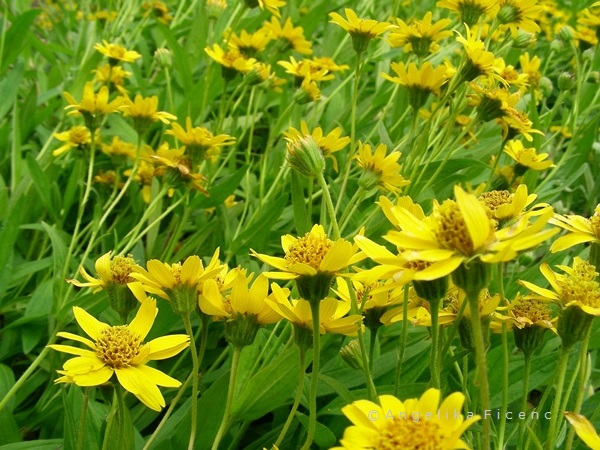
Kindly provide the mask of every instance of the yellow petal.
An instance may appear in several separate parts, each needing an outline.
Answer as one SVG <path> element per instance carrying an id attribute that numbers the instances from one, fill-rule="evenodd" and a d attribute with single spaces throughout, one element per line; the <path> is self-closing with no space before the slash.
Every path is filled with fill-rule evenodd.
<path id="1" fill-rule="evenodd" d="M 98 370 L 86 373 L 73 375 L 72 378 L 74 383 L 79 386 L 96 386 L 101 385 L 105 383 L 111 378 L 113 373 L 113 369 L 107 366 L 103 366 Z"/>
<path id="2" fill-rule="evenodd" d="M 108 325 L 98 320 L 92 316 L 80 307 L 73 307 L 73 313 L 77 322 L 86 334 L 96 341 L 100 338 L 102 330 L 108 327 Z"/>
<path id="3" fill-rule="evenodd" d="M 178 388 L 182 383 L 166 374 L 154 368 L 145 365 L 141 365 L 136 368 L 147 377 L 153 383 L 159 386 L 167 387 L 171 387 Z"/>
<path id="4" fill-rule="evenodd" d="M 565 416 L 571 425 L 574 427 L 577 434 L 585 443 L 590 448 L 594 450 L 600 450 L 600 438 L 592 424 L 583 416 L 579 414 L 568 412 L 564 412 Z"/>
<path id="5" fill-rule="evenodd" d="M 200 259 L 198 255 L 194 255 L 187 258 L 183 264 L 181 270 L 181 274 L 180 278 L 182 283 L 194 284 L 202 271 L 202 264 Z"/>
<path id="6" fill-rule="evenodd" d="M 142 342 L 149 332 L 154 322 L 156 316 L 158 312 L 158 308 L 156 306 L 156 300 L 148 297 L 144 300 L 134 318 L 128 326 L 129 330 L 141 337 Z"/>
<path id="7" fill-rule="evenodd" d="M 79 342 L 80 342 L 91 348 L 95 350 L 96 346 L 95 345 L 92 341 L 88 339 L 72 333 L 66 332 L 59 332 L 58 331 L 57 336 L 67 339 L 73 340 Z"/>
<path id="8" fill-rule="evenodd" d="M 147 262 L 148 271 L 151 277 L 152 281 L 154 281 L 163 288 L 170 289 L 176 284 L 176 280 L 174 276 L 170 270 L 159 260 L 154 259 Z"/>
<path id="9" fill-rule="evenodd" d="M 146 375 L 135 367 L 115 369 L 119 382 L 125 389 L 133 394 L 143 403 L 151 409 L 159 412 L 165 405 L 164 399 L 157 386 L 150 381 Z"/>
<path id="10" fill-rule="evenodd" d="M 480 201 L 475 196 L 467 194 L 460 186 L 455 186 L 455 196 L 463 218 L 464 219 L 472 241 L 474 250 L 481 248 L 488 238 L 490 231 L 489 221 L 484 207 Z"/>

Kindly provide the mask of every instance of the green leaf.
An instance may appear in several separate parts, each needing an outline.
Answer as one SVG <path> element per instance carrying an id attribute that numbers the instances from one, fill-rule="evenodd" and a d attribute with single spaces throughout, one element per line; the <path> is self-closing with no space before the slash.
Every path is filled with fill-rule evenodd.
<path id="1" fill-rule="evenodd" d="M 28 303 L 23 317 L 31 319 L 41 319 L 24 328 L 22 332 L 22 346 L 24 354 L 29 354 L 36 346 L 47 331 L 43 324 L 47 322 L 48 317 L 51 312 L 53 304 L 53 280 L 47 279 L 37 286 Z"/>
<path id="2" fill-rule="evenodd" d="M 63 238 L 59 233 L 55 227 L 51 227 L 46 223 L 42 221 L 41 225 L 48 234 L 50 238 L 52 244 L 53 264 L 53 274 L 55 279 L 61 276 L 62 270 L 64 264 L 66 259 L 67 247 L 65 242 Z"/>
<path id="3" fill-rule="evenodd" d="M 22 52 L 24 48 L 28 43 L 29 29 L 37 16 L 41 13 L 41 9 L 32 9 L 18 16 L 11 24 L 4 37 L 4 42 L 9 45 L 4 46 L 4 55 L 0 69 L 0 76 L 2 76 L 7 69 L 16 59 Z"/>
<path id="4" fill-rule="evenodd" d="M 28 441 L 4 445 L 0 446 L 0 450 L 55 450 L 63 446 L 63 439 L 47 439 L 43 440 Z"/>
<path id="5" fill-rule="evenodd" d="M 46 209 L 54 221 L 58 222 L 58 211 L 53 201 L 52 190 L 52 185 L 44 173 L 31 153 L 27 153 L 26 161 L 33 184 L 42 202 L 46 207 Z"/>
<path id="6" fill-rule="evenodd" d="M 174 65 L 173 64 L 174 73 L 178 75 L 184 92 L 188 92 L 192 89 L 193 83 L 192 74 L 188 57 L 181 45 L 180 45 L 170 29 L 160 23 L 156 23 L 156 27 L 162 34 L 168 45 L 167 47 L 170 49 L 173 55 L 173 59 Z"/>
<path id="7" fill-rule="evenodd" d="M 233 193 L 240 183 L 246 174 L 247 170 L 247 166 L 242 166 L 232 174 L 222 178 L 219 182 L 208 189 L 209 197 L 201 197 L 197 204 L 197 207 L 202 208 L 208 208 L 217 206 L 223 204 L 227 197 Z"/>
<path id="8" fill-rule="evenodd" d="M 0 82 L 0 121 L 4 118 L 11 108 L 16 99 L 17 92 L 16 86 L 19 86 L 24 68 L 24 64 L 22 61 L 18 61 L 5 79 Z"/>
<path id="9" fill-rule="evenodd" d="M 64 448 L 67 450 L 77 448 L 78 435 L 85 397 L 83 392 L 84 388 L 73 385 L 62 391 L 64 418 Z M 84 446 L 85 450 L 95 450 L 99 449 L 102 441 L 101 428 L 104 424 L 104 417 L 98 415 L 94 407 L 98 405 L 90 400 L 88 404 L 86 413 L 83 438 Z"/>
<path id="10" fill-rule="evenodd" d="M 320 448 L 329 448 L 335 444 L 337 440 L 335 436 L 329 429 L 329 428 L 322 424 L 317 421 L 315 430 L 314 441 Z M 298 419 L 307 430 L 308 428 L 309 419 L 305 414 L 297 413 L 296 415 Z"/>
<path id="11" fill-rule="evenodd" d="M 299 365 L 299 357 L 298 350 L 295 346 L 293 351 L 285 351 L 269 364 L 257 372 L 246 384 L 245 388 L 239 397 L 234 400 L 231 413 L 234 417 L 247 421 L 257 419 L 287 402 L 297 384 Z"/>

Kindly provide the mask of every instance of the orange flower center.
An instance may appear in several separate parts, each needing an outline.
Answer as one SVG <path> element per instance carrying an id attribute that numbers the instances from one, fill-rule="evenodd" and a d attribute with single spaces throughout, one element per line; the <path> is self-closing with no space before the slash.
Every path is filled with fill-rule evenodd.
<path id="1" fill-rule="evenodd" d="M 577 302 L 583 305 L 595 308 L 600 308 L 600 284 L 596 280 L 598 276 L 594 266 L 585 261 L 580 259 L 576 259 L 573 264 L 572 273 L 564 276 L 557 279 L 557 284 L 560 289 L 560 295 L 564 305 L 573 302 Z"/>
<path id="2" fill-rule="evenodd" d="M 122 325 L 118 326 L 108 327 L 102 330 L 101 336 L 96 343 L 96 354 L 106 365 L 115 369 L 129 367 L 131 360 L 139 354 L 142 346 L 141 338 L 129 330 L 127 326 Z"/>
<path id="3" fill-rule="evenodd" d="M 483 203 L 490 218 L 493 218 L 496 210 L 502 205 L 511 203 L 512 195 L 509 191 L 505 190 L 500 191 L 496 190 L 486 192 L 480 195 L 478 199 Z"/>
<path id="4" fill-rule="evenodd" d="M 551 313 L 547 304 L 535 299 L 529 299 L 521 297 L 512 304 L 512 310 L 515 316 L 529 319 L 534 323 L 542 321 L 549 321 L 551 318 Z"/>
<path id="5" fill-rule="evenodd" d="M 468 256 L 473 254 L 474 250 L 473 243 L 465 221 L 460 211 L 458 204 L 451 200 L 447 200 L 437 209 L 436 226 L 435 234 L 438 241 L 443 248 L 448 249 L 456 250 L 463 254 Z"/>
<path id="6" fill-rule="evenodd" d="M 120 256 L 116 256 L 111 260 L 110 267 L 112 281 L 118 284 L 123 285 L 136 281 L 130 275 L 133 271 L 133 269 L 136 264 L 132 257 L 128 256 L 126 257 Z"/>

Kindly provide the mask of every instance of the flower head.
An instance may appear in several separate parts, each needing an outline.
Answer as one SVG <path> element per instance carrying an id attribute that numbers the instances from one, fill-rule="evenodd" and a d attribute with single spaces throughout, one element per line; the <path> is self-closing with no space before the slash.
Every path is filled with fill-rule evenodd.
<path id="1" fill-rule="evenodd" d="M 441 395 L 440 390 L 432 388 L 426 391 L 419 399 L 415 398 L 402 401 L 391 395 L 380 395 L 377 403 L 361 399 L 343 408 L 342 412 L 354 424 L 345 430 L 343 437 L 340 441 L 341 446 L 331 450 L 358 449 L 407 449 L 432 448 L 448 450 L 468 447 L 461 437 L 465 430 L 481 417 L 477 415 L 466 419 L 460 414 L 465 398 L 464 394 L 457 392 L 451 394 L 440 403 Z M 437 414 L 440 411 L 454 411 L 456 415 Z"/>
<path id="2" fill-rule="evenodd" d="M 426 62 L 419 68 L 413 63 L 409 63 L 407 67 L 403 62 L 399 63 L 391 62 L 391 69 L 397 74 L 397 78 L 384 73 L 380 74 L 386 79 L 407 88 L 409 92 L 409 102 L 416 112 L 425 103 L 429 94 L 438 94 L 442 85 L 447 81 L 446 73 L 447 67 L 442 65 L 434 69 L 430 62 Z"/>
<path id="3" fill-rule="evenodd" d="M 70 129 L 60 133 L 53 133 L 53 137 L 63 143 L 63 145 L 53 151 L 53 156 L 59 156 L 75 148 L 80 149 L 86 148 L 91 142 L 91 132 L 87 127 L 79 125 L 71 127 Z M 96 139 L 98 136 L 98 132 L 97 134 Z"/>
<path id="4" fill-rule="evenodd" d="M 346 7 L 345 12 L 347 20 L 339 14 L 334 12 L 329 13 L 331 20 L 330 22 L 338 25 L 348 32 L 351 36 L 353 41 L 354 50 L 359 54 L 363 53 L 367 49 L 369 42 L 373 39 L 386 32 L 392 26 L 387 22 L 380 22 L 376 20 L 359 18 L 352 9 Z"/>
<path id="5" fill-rule="evenodd" d="M 109 43 L 104 39 L 102 44 L 96 43 L 93 48 L 109 58 L 109 64 L 114 66 L 119 62 L 133 62 L 142 57 L 138 52 L 132 50 L 128 50 L 120 45 L 116 44 Z"/>
<path id="6" fill-rule="evenodd" d="M 500 58 L 496 58 L 492 52 L 486 50 L 484 42 L 476 37 L 467 26 L 466 31 L 466 38 L 459 34 L 458 40 L 463 46 L 467 56 L 467 61 L 461 73 L 462 78 L 467 81 L 471 81 L 480 76 L 484 76 L 492 80 L 496 80 L 504 84 L 507 83 L 497 74 L 504 68 Z"/>
<path id="7" fill-rule="evenodd" d="M 539 171 L 545 170 L 552 167 L 555 167 L 553 161 L 548 159 L 548 153 L 540 153 L 538 154 L 535 148 L 525 148 L 522 142 L 518 140 L 509 140 L 504 149 L 504 153 L 511 157 L 517 164 L 526 170 L 529 169 Z"/>
<path id="8" fill-rule="evenodd" d="M 597 244 L 600 243 L 600 203 L 595 208 L 594 214 L 588 218 L 577 215 L 556 215 L 549 222 L 568 231 L 567 234 L 557 239 L 550 247 L 550 252 L 556 252 L 564 250 L 581 243 L 589 242 Z"/>
<path id="9" fill-rule="evenodd" d="M 205 52 L 216 62 L 222 67 L 223 77 L 227 80 L 231 80 L 239 73 L 245 74 L 251 71 L 256 63 L 256 59 L 248 57 L 235 48 L 230 49 L 226 52 L 217 44 L 213 44 L 213 47 L 206 47 Z"/>
<path id="10" fill-rule="evenodd" d="M 271 33 L 274 39 L 279 39 L 285 42 L 290 48 L 299 53 L 305 55 L 312 54 L 312 43 L 304 37 L 304 31 L 302 27 L 294 27 L 294 26 L 290 18 L 287 18 L 283 26 L 276 17 L 271 17 L 270 22 L 265 22 L 263 26 L 264 29 Z"/>
<path id="11" fill-rule="evenodd" d="M 397 193 L 400 187 L 408 185 L 410 181 L 405 179 L 400 173 L 401 169 L 401 165 L 397 162 L 401 155 L 401 152 L 393 151 L 386 155 L 387 148 L 385 144 L 379 144 L 373 153 L 370 144 L 364 144 L 359 141 L 358 146 L 358 155 L 355 156 L 358 166 L 364 171 L 359 180 L 359 185 L 368 190 L 376 186 L 383 192 L 389 191 Z"/>
<path id="12" fill-rule="evenodd" d="M 461 21 L 468 26 L 472 26 L 476 24 L 481 16 L 490 12 L 494 7 L 496 3 L 496 0 L 441 0 L 436 3 L 437 8 L 438 7 L 446 8 L 459 13 Z"/>
<path id="13" fill-rule="evenodd" d="M 76 101 L 72 95 L 65 91 L 63 95 L 69 104 L 65 109 L 70 110 L 67 115 L 83 115 L 87 126 L 90 130 L 95 131 L 100 124 L 100 120 L 103 116 L 120 110 L 123 102 L 123 97 L 118 97 L 109 102 L 109 91 L 106 86 L 102 86 L 97 95 L 94 91 L 93 82 L 87 82 L 84 87 L 82 99 L 80 102 Z"/>
<path id="14" fill-rule="evenodd" d="M 167 112 L 162 111 L 158 111 L 158 96 L 147 97 L 143 97 L 140 95 L 136 95 L 133 102 L 129 97 L 125 97 L 122 109 L 124 116 L 132 118 L 137 131 L 143 133 L 149 126 L 153 122 L 160 121 L 165 124 L 169 124 L 171 120 L 176 120 L 177 117 Z"/>
<path id="15" fill-rule="evenodd" d="M 397 19 L 397 25 L 390 28 L 391 31 L 388 37 L 388 41 L 392 47 L 403 47 L 405 52 L 414 52 L 417 56 L 422 57 L 434 52 L 439 48 L 437 42 L 448 37 L 452 36 L 452 31 L 443 29 L 451 24 L 451 19 L 442 19 L 436 22 L 432 22 L 432 12 L 428 11 L 425 15 L 422 20 L 414 20 L 409 24 L 398 18 Z"/>
<path id="16" fill-rule="evenodd" d="M 541 31 L 535 20 L 542 11 L 542 6 L 538 4 L 537 0 L 499 0 L 494 7 L 495 14 L 500 23 L 505 25 L 510 29 L 512 37 L 515 38 L 519 29 L 529 33 L 537 33 Z"/>
<path id="17" fill-rule="evenodd" d="M 111 259 L 111 252 L 107 252 L 95 261 L 95 270 L 98 277 L 93 277 L 85 270 L 83 266 L 80 266 L 79 271 L 82 276 L 86 281 L 82 282 L 72 279 L 67 281 L 72 284 L 79 287 L 89 287 L 93 289 L 94 294 L 106 288 L 113 283 L 123 286 L 135 281 L 131 276 L 135 269 L 139 267 L 135 262 L 131 256 L 116 256 Z"/>
<path id="18" fill-rule="evenodd" d="M 189 346 L 189 339 L 188 335 L 172 335 L 160 337 L 146 343 L 144 341 L 152 326 L 158 311 L 155 300 L 151 298 L 142 298 L 141 305 L 134 319 L 127 325 L 111 326 L 98 320 L 79 307 L 72 308 L 75 318 L 83 330 L 92 340 L 67 332 L 58 332 L 57 336 L 83 343 L 88 349 L 56 344 L 48 346 L 55 350 L 77 356 L 64 363 L 63 368 L 57 372 L 62 375 L 55 383 L 73 383 L 79 386 L 99 386 L 109 381 L 114 373 L 121 385 L 149 408 L 158 411 L 165 406 L 165 401 L 157 386 L 178 387 L 182 384 L 177 380 L 156 369 L 145 364 L 149 361 L 165 359 L 174 356 Z"/>

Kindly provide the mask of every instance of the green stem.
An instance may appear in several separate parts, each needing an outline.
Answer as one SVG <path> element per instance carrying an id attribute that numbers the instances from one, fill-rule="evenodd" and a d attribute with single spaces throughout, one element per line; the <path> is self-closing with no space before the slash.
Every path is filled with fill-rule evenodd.
<path id="1" fill-rule="evenodd" d="M 369 371 L 372 375 L 374 368 L 375 350 L 377 338 L 377 335 L 379 327 L 377 325 L 376 327 L 372 327 L 368 330 L 370 330 L 369 353 Z"/>
<path id="2" fill-rule="evenodd" d="M 508 345 L 507 330 L 507 326 L 504 321 L 502 324 L 502 392 L 501 419 L 498 434 L 498 441 L 497 448 L 504 449 L 504 438 L 506 426 L 508 402 L 508 394 L 509 384 L 508 380 L 509 360 Z"/>
<path id="3" fill-rule="evenodd" d="M 572 412 L 579 414 L 581 410 L 583 399 L 586 389 L 585 389 L 588 379 L 588 369 L 587 365 L 588 361 L 587 355 L 591 331 L 591 327 L 589 327 L 586 335 L 581 345 L 580 354 L 580 366 L 578 388 L 575 404 Z M 566 450 L 571 450 L 573 443 L 575 432 L 574 427 L 570 427 L 566 442 Z"/>
<path id="4" fill-rule="evenodd" d="M 302 397 L 305 374 L 305 361 L 306 349 L 300 347 L 300 362 L 298 382 L 298 386 L 296 396 L 290 412 L 282 430 L 281 431 L 274 445 L 277 449 L 285 437 L 294 417 L 297 410 Z"/>
<path id="5" fill-rule="evenodd" d="M 400 381 L 403 361 L 405 353 L 408 330 L 408 313 L 409 291 L 408 286 L 404 286 L 403 316 L 402 326 L 402 330 L 398 352 L 396 369 L 395 373 L 394 394 L 397 398 L 399 395 L 400 385 Z"/>
<path id="6" fill-rule="evenodd" d="M 109 450 L 109 446 L 110 436 L 114 422 L 115 416 L 117 415 L 118 405 L 117 387 L 115 386 L 113 393 L 113 401 L 111 409 L 107 417 L 107 423 L 103 442 L 102 446 L 102 450 Z"/>
<path id="7" fill-rule="evenodd" d="M 431 384 L 432 388 L 440 389 L 440 375 L 439 352 L 439 300 L 435 301 L 430 301 L 431 317 L 432 326 L 431 329 L 431 334 L 432 340 L 430 354 Z"/>
<path id="8" fill-rule="evenodd" d="M 493 180 L 494 174 L 496 172 L 498 165 L 499 167 L 499 162 L 505 146 L 508 141 L 508 138 L 504 139 L 502 139 L 501 144 L 495 159 L 493 167 L 492 167 L 487 181 L 485 187 L 485 191 L 489 190 L 491 188 L 491 184 Z"/>
<path id="9" fill-rule="evenodd" d="M 360 185 L 349 202 L 344 211 L 340 220 L 340 232 L 342 232 L 348 224 L 348 223 L 364 199 L 365 191 Z"/>
<path id="10" fill-rule="evenodd" d="M 524 354 L 524 365 L 523 388 L 520 412 L 525 412 L 527 411 L 529 391 L 529 380 L 531 368 L 531 354 Z M 526 429 L 525 425 L 525 421 L 520 421 L 519 426 L 520 429 L 519 434 L 519 441 L 518 448 L 524 448 L 523 445 L 525 437 L 525 433 Z"/>
<path id="11" fill-rule="evenodd" d="M 196 348 L 195 339 L 190 320 L 190 313 L 181 315 L 186 332 L 190 338 L 190 351 L 192 358 L 192 382 L 191 415 L 191 427 L 190 438 L 188 446 L 188 450 L 193 450 L 196 436 L 197 418 L 198 390 L 198 383 L 199 367 L 198 354 Z"/>
<path id="12" fill-rule="evenodd" d="M 89 387 L 85 389 L 84 397 L 79 425 L 77 437 L 77 450 L 83 450 L 85 425 L 87 413 L 88 404 L 89 400 L 89 392 L 90 388 Z"/>
<path id="13" fill-rule="evenodd" d="M 361 54 L 357 52 L 356 57 L 355 72 L 354 77 L 352 103 L 351 108 L 351 141 L 350 148 L 345 165 L 343 180 L 335 210 L 336 214 L 340 207 L 349 177 L 351 165 L 351 162 L 353 158 L 356 147 L 356 114 L 358 98 L 358 90 L 360 77 L 361 59 Z"/>
<path id="14" fill-rule="evenodd" d="M 318 176 L 317 180 L 322 190 L 323 196 L 328 213 L 330 218 L 331 224 L 333 228 L 333 239 L 336 240 L 340 239 L 340 232 L 336 218 L 336 212 L 334 208 L 327 184 L 322 173 Z"/>
<path id="15" fill-rule="evenodd" d="M 484 411 L 490 410 L 490 398 L 485 347 L 483 331 L 479 311 L 479 291 L 467 292 L 467 297 L 469 304 L 472 326 L 475 354 L 476 369 L 478 376 L 481 410 Z M 491 442 L 491 425 L 490 420 L 484 419 L 482 426 L 482 450 L 489 450 Z"/>
<path id="16" fill-rule="evenodd" d="M 241 354 L 241 347 L 234 347 L 233 352 L 228 391 L 223 418 L 219 427 L 215 440 L 210 450 L 217 450 L 226 430 L 229 421 L 230 411 L 232 405 L 235 387 L 235 383 L 240 354 Z"/>
<path id="17" fill-rule="evenodd" d="M 312 319 L 313 335 L 313 357 L 310 394 L 309 403 L 309 423 L 306 441 L 301 450 L 309 450 L 313 440 L 316 428 L 317 418 L 317 409 L 316 405 L 317 395 L 318 381 L 320 366 L 320 300 L 311 300 L 310 302 Z"/>
<path id="18" fill-rule="evenodd" d="M 556 384 L 556 392 L 551 411 L 551 421 L 548 430 L 546 446 L 546 450 L 552 450 L 555 448 L 556 432 L 556 428 L 558 421 L 559 409 L 562 397 L 569 353 L 569 348 L 563 347 L 558 364 L 557 372 L 558 376 Z"/>

